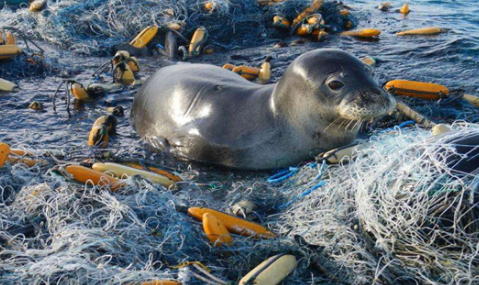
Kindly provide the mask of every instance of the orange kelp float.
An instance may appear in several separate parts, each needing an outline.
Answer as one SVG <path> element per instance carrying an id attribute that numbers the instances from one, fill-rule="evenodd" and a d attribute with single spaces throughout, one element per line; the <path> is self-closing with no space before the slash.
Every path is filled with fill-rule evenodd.
<path id="1" fill-rule="evenodd" d="M 232 64 L 224 64 L 222 68 L 225 69 L 232 71 L 233 69 L 237 67 L 238 66 L 236 66 Z"/>
<path id="2" fill-rule="evenodd" d="M 209 11 L 213 10 L 215 6 L 216 6 L 214 2 L 206 2 L 205 4 L 204 2 L 204 6 L 203 4 L 205 10 Z"/>
<path id="3" fill-rule="evenodd" d="M 158 27 L 154 25 L 155 26 L 150 26 L 141 31 L 130 43 L 133 47 L 139 48 L 143 48 L 150 43 L 157 34 L 158 30 Z"/>
<path id="4" fill-rule="evenodd" d="M 9 154 L 10 154 L 10 147 L 9 145 L 4 143 L 0 143 L 0 168 L 2 168 L 2 167 L 5 163 Z"/>
<path id="5" fill-rule="evenodd" d="M 75 180 L 82 183 L 86 183 L 90 181 L 95 185 L 104 186 L 109 185 L 112 191 L 115 191 L 120 188 L 126 186 L 126 184 L 120 180 L 110 176 L 102 173 L 82 166 L 76 165 L 71 165 L 64 168 L 68 173 L 72 175 Z"/>
<path id="6" fill-rule="evenodd" d="M 269 55 L 263 63 L 262 62 L 261 68 L 252 67 L 248 66 L 235 66 L 231 64 L 225 64 L 222 68 L 230 70 L 238 74 L 244 78 L 248 80 L 252 80 L 258 78 L 261 83 L 265 83 L 269 81 L 271 77 L 271 66 L 270 61 L 273 59 Z"/>
<path id="7" fill-rule="evenodd" d="M 419 82 L 415 81 L 401 80 L 392 80 L 387 83 L 384 87 L 386 91 L 393 93 L 395 95 L 425 99 L 432 100 L 436 100 L 447 97 L 449 94 L 448 88 L 442 85 L 434 83 Z"/>
<path id="8" fill-rule="evenodd" d="M 381 34 L 381 31 L 376 29 L 364 29 L 360 30 L 346 31 L 339 34 L 342 35 L 358 37 L 370 38 L 377 37 Z"/>
<path id="9" fill-rule="evenodd" d="M 261 69 L 253 67 L 245 66 L 239 66 L 234 68 L 233 69 L 232 71 L 238 74 L 244 78 L 249 80 L 257 78 Z"/>
<path id="10" fill-rule="evenodd" d="M 406 5 L 405 3 L 399 11 L 401 13 L 405 15 L 409 13 L 410 11 L 408 4 L 406 2 Z"/>
<path id="11" fill-rule="evenodd" d="M 49 164 L 49 162 L 45 160 L 39 159 L 35 159 L 22 157 L 10 156 L 7 159 L 9 163 L 16 164 L 23 164 L 29 167 L 32 167 L 36 165 L 40 166 L 44 166 Z"/>
<path id="12" fill-rule="evenodd" d="M 145 170 L 141 165 L 140 165 L 133 163 L 125 163 L 125 165 L 136 169 L 142 170 L 151 171 L 156 173 L 167 177 L 172 180 L 176 182 L 182 181 L 182 178 L 179 176 L 165 170 L 160 169 L 158 168 L 148 166 Z"/>
<path id="13" fill-rule="evenodd" d="M 286 18 L 279 16 L 274 16 L 273 19 L 273 25 L 276 27 L 284 29 L 289 29 L 291 24 Z"/>
<path id="14" fill-rule="evenodd" d="M 98 162 L 92 165 L 92 169 L 100 172 L 107 173 L 119 178 L 126 176 L 138 175 L 142 177 L 151 181 L 151 182 L 160 184 L 166 187 L 176 188 L 175 182 L 171 180 L 167 177 L 163 175 L 157 173 L 135 168 L 129 167 L 121 164 L 111 163 L 102 163 Z"/>
<path id="15" fill-rule="evenodd" d="M 192 207 L 188 209 L 188 213 L 193 217 L 198 220 L 202 221 L 203 215 L 207 213 L 211 214 L 222 221 L 228 230 L 230 232 L 246 236 L 251 236 L 263 238 L 274 238 L 275 234 L 262 226 L 256 223 L 251 222 L 222 212 L 207 208 Z"/>
<path id="16" fill-rule="evenodd" d="M 171 280 L 152 280 L 154 281 L 149 281 L 141 283 L 141 285 L 182 285 L 182 283 L 180 282 L 175 281 Z"/>
<path id="17" fill-rule="evenodd" d="M 6 60 L 14 58 L 16 56 L 21 54 L 22 53 L 22 49 L 16 45 L 0 45 L 0 60 Z"/>
<path id="18" fill-rule="evenodd" d="M 228 245 L 232 243 L 233 239 L 230 234 L 225 225 L 220 219 L 216 218 L 213 214 L 205 213 L 202 218 L 203 227 L 208 239 L 216 246 L 220 246 L 224 244 Z"/>
<path id="19" fill-rule="evenodd" d="M 317 12 L 322 6 L 324 4 L 325 0 L 314 0 L 312 4 L 302 12 L 293 20 L 292 24 L 292 28 L 295 29 L 297 25 L 303 21 L 303 19 L 312 14 Z M 294 31 L 295 30 L 291 31 L 294 32 Z"/>
<path id="20" fill-rule="evenodd" d="M 399 80 L 392 80 L 385 85 L 386 91 L 390 92 L 396 95 L 404 96 L 413 97 L 431 100 L 437 100 L 448 97 L 450 93 L 449 89 L 442 85 L 434 83 L 419 82 L 415 81 Z M 474 106 L 479 107 L 479 97 L 473 95 L 467 94 L 462 94 L 462 98 Z"/>
<path id="21" fill-rule="evenodd" d="M 296 32 L 299 35 L 303 35 L 316 34 L 313 32 L 317 32 L 320 31 L 320 27 L 325 23 L 321 14 L 313 14 L 306 17 L 301 25 Z"/>
<path id="22" fill-rule="evenodd" d="M 436 27 L 428 27 L 426 28 L 416 29 L 404 31 L 396 33 L 396 35 L 400 36 L 413 35 L 432 35 L 442 33 L 444 30 L 440 28 Z"/>

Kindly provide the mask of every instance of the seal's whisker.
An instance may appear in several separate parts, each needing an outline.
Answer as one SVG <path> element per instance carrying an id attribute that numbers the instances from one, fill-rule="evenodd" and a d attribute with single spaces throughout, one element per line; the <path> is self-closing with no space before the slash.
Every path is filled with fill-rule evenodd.
<path id="1" fill-rule="evenodd" d="M 339 131 L 344 123 L 347 122 L 347 119 L 343 119 L 339 125 L 338 124 L 337 131 Z"/>
<path id="2" fill-rule="evenodd" d="M 347 125 L 345 129 L 347 131 L 350 125 L 354 122 L 356 122 L 353 124 L 353 128 L 350 129 L 353 130 L 355 125 L 357 124 L 355 123 L 358 121 L 351 119 L 350 119 L 348 124 Z"/>
<path id="3" fill-rule="evenodd" d="M 337 118 L 330 123 L 325 129 L 324 132 L 325 132 L 333 125 L 339 120 L 342 118 L 339 118 L 341 117 Z"/>

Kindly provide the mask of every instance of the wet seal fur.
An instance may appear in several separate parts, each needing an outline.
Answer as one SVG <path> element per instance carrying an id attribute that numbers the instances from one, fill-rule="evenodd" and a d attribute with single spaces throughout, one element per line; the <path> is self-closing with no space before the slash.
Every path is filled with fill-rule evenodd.
<path id="1" fill-rule="evenodd" d="M 169 151 L 176 156 L 191 160 L 239 169 L 262 170 L 295 165 L 322 152 L 349 144 L 356 138 L 361 122 L 379 118 L 395 109 L 395 99 L 383 91 L 373 77 L 371 68 L 354 56 L 344 51 L 331 49 L 318 49 L 306 53 L 293 60 L 277 84 L 261 85 L 250 82 L 227 70 L 215 66 L 203 64 L 180 64 L 162 68 L 149 78 L 137 93 L 132 108 L 131 123 L 142 138 L 160 150 Z"/>

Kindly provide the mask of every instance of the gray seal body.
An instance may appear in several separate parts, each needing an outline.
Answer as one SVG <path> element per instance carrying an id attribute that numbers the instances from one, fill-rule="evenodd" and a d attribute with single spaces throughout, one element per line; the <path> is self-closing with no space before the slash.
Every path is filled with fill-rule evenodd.
<path id="1" fill-rule="evenodd" d="M 395 99 L 381 89 L 373 78 L 371 69 L 351 54 L 338 50 L 322 49 L 308 52 L 293 60 L 277 84 L 261 85 L 250 82 L 230 71 L 215 66 L 202 64 L 180 64 L 162 68 L 149 78 L 137 93 L 133 105 L 131 117 L 132 125 L 142 138 L 155 147 L 186 159 L 240 169 L 261 170 L 277 168 L 292 165 L 311 158 L 324 151 L 349 144 L 354 140 L 363 121 L 375 119 L 393 110 L 395 106 Z"/>

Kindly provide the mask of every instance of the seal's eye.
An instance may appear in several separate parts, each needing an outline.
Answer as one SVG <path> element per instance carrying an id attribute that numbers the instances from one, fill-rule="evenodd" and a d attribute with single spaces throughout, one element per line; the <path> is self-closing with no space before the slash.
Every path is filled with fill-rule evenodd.
<path id="1" fill-rule="evenodd" d="M 341 82 L 337 80 L 334 80 L 330 82 L 329 81 L 328 85 L 330 89 L 336 91 L 344 87 L 344 83 Z"/>

